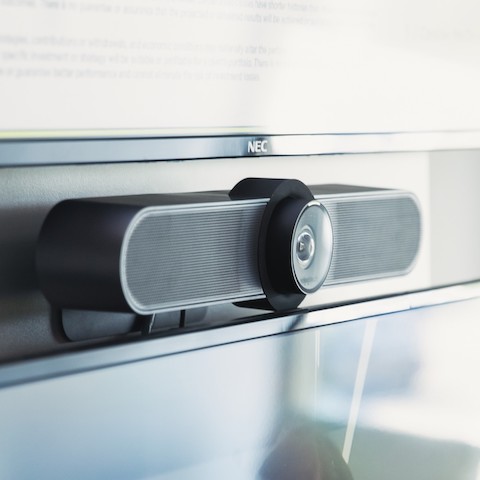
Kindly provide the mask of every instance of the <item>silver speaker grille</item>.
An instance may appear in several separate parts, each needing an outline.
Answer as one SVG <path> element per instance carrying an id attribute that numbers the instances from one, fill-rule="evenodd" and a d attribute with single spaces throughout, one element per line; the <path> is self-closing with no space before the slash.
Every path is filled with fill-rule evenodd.
<path id="1" fill-rule="evenodd" d="M 146 208 L 134 221 L 124 240 L 121 257 L 121 275 L 123 292 L 132 309 L 142 314 L 226 302 L 235 302 L 264 298 L 257 265 L 258 235 L 266 200 Z M 411 269 L 416 258 L 421 238 L 421 224 L 420 213 L 415 199 L 406 192 L 384 194 L 336 195 L 320 195 L 316 197 L 326 208 L 331 218 L 334 238 L 333 257 L 325 286 L 405 274 Z"/>
<path id="2" fill-rule="evenodd" d="M 410 270 L 417 255 L 421 233 L 420 213 L 417 204 L 411 196 L 399 194 L 394 196 L 377 198 L 367 197 L 320 199 L 330 214 L 334 236 L 334 251 L 330 270 L 324 285 L 329 285 L 404 274 Z"/>
<path id="3" fill-rule="evenodd" d="M 197 206 L 181 209 L 151 210 L 140 217 L 124 244 L 122 255 L 122 280 L 124 293 L 131 306 L 139 313 L 160 310 L 176 309 L 191 306 L 264 297 L 260 284 L 257 262 L 257 247 L 258 235 L 264 204 L 233 203 L 229 205 L 213 205 Z M 159 251 L 167 254 L 158 255 Z"/>

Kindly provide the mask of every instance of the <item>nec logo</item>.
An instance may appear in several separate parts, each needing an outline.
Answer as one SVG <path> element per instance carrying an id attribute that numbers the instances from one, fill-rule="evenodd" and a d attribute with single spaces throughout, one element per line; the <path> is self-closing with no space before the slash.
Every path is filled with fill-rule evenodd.
<path id="1" fill-rule="evenodd" d="M 266 140 L 257 140 L 253 141 L 248 141 L 248 153 L 268 153 L 268 141 Z"/>

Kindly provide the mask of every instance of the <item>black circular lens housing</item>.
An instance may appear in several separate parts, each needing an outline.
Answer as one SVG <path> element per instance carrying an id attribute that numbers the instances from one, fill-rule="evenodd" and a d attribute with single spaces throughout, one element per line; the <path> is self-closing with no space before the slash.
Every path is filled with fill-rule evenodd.
<path id="1" fill-rule="evenodd" d="M 238 183 L 229 193 L 232 200 L 260 198 L 268 198 L 259 230 L 258 245 L 258 265 L 261 284 L 266 298 L 242 303 L 243 306 L 275 310 L 288 310 L 296 308 L 303 300 L 306 294 L 316 291 L 324 281 L 329 269 L 333 248 L 333 236 L 331 223 L 326 209 L 316 200 L 308 187 L 299 180 L 289 179 L 247 178 Z"/>
<path id="2" fill-rule="evenodd" d="M 306 294 L 316 292 L 323 283 L 328 273 L 333 250 L 333 236 L 330 218 L 324 206 L 315 200 L 307 202 L 303 199 L 293 199 L 287 197 L 279 203 L 272 216 L 267 237 L 267 266 L 273 286 L 281 293 L 301 293 Z"/>

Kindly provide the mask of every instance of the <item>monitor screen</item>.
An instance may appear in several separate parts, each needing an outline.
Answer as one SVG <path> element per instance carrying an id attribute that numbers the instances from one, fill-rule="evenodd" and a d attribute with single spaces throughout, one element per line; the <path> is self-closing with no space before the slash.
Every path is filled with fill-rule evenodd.
<path id="1" fill-rule="evenodd" d="M 0 138 L 10 140 L 29 138 L 222 135 L 241 134 L 296 134 L 480 130 L 480 35 L 478 27 L 480 4 L 474 0 L 453 2 L 373 0 L 225 0 L 117 0 L 5 0 L 0 3 Z"/>

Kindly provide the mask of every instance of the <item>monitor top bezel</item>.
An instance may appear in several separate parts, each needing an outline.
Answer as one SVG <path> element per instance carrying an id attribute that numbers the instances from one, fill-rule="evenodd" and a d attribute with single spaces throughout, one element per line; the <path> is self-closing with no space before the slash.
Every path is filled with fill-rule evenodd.
<path id="1" fill-rule="evenodd" d="M 5 138 L 0 139 L 0 167 L 7 167 L 41 165 L 59 165 L 180 160 L 190 160 L 276 156 L 292 156 L 371 153 L 455 150 L 467 150 L 480 148 L 480 130 L 464 130 L 458 131 L 386 132 L 298 134 L 263 134 L 254 133 L 193 135 L 109 136 Z"/>

